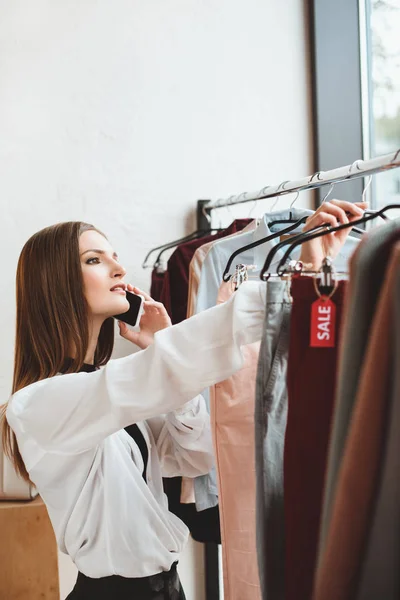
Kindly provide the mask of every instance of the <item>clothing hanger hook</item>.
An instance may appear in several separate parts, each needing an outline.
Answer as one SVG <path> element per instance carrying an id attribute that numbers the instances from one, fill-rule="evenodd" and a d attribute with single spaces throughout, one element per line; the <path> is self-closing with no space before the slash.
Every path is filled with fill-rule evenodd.
<path id="1" fill-rule="evenodd" d="M 392 161 L 391 161 L 392 163 L 396 162 L 398 157 L 400 153 L 400 149 L 398 149 Z"/>
<path id="2" fill-rule="evenodd" d="M 274 208 L 275 208 L 279 201 L 280 196 L 278 195 L 276 198 L 276 199 L 272 205 L 270 209 L 270 212 L 273 212 Z"/>
<path id="3" fill-rule="evenodd" d="M 271 186 L 268 185 L 261 189 L 257 196 L 257 199 L 262 199 L 266 192 Z"/>
<path id="4" fill-rule="evenodd" d="M 257 204 L 257 199 L 255 199 L 253 205 L 250 210 L 249 215 L 248 213 L 248 218 L 250 218 Z"/>
<path id="5" fill-rule="evenodd" d="M 330 195 L 332 191 L 335 186 L 335 183 L 332 183 L 330 187 L 328 192 L 323 199 L 321 204 L 325 203 L 325 202 Z"/>
<path id="6" fill-rule="evenodd" d="M 294 199 L 290 205 L 290 209 L 292 209 L 295 203 L 298 199 L 300 194 L 300 191 L 298 191 L 297 190 L 296 195 Z"/>
<path id="7" fill-rule="evenodd" d="M 290 180 L 286 180 L 279 184 L 279 185 L 277 189 L 277 193 L 278 192 L 282 189 L 283 190 L 285 190 L 285 185 L 290 182 Z"/>
<path id="8" fill-rule="evenodd" d="M 322 178 L 320 178 L 320 175 L 324 172 L 320 171 L 318 171 L 312 175 L 309 180 L 309 184 L 313 182 L 314 177 L 317 177 L 317 180 L 322 180 Z"/>
<path id="9" fill-rule="evenodd" d="M 373 176 L 371 174 L 368 178 L 368 181 L 363 191 L 362 196 L 362 202 L 363 202 L 367 201 L 365 200 L 367 191 L 371 184 Z"/>
<path id="10" fill-rule="evenodd" d="M 202 213 L 204 217 L 205 217 L 211 227 L 211 225 L 212 221 L 211 216 L 212 215 L 208 214 L 206 209 L 206 205 L 205 204 L 202 208 Z"/>
<path id="11" fill-rule="evenodd" d="M 235 217 L 234 216 L 232 212 L 231 207 L 234 204 L 233 199 L 237 196 L 233 195 L 226 200 L 222 206 L 226 209 L 230 217 L 231 218 Z M 221 225 L 221 221 L 220 219 L 220 223 Z"/>
<path id="12" fill-rule="evenodd" d="M 358 159 L 352 163 L 349 168 L 348 174 L 350 175 L 352 172 L 354 166 L 356 166 L 356 169 L 361 170 L 359 171 L 363 170 L 359 167 L 359 163 L 361 163 L 364 161 L 360 159 Z"/>
<path id="13" fill-rule="evenodd" d="M 273 204 L 270 210 L 271 210 L 271 213 L 277 204 L 278 204 L 280 196 L 279 192 L 285 190 L 285 185 L 290 182 L 290 180 L 286 180 L 286 181 L 281 182 L 278 186 L 276 190 L 277 194 L 277 198 L 275 202 Z"/>

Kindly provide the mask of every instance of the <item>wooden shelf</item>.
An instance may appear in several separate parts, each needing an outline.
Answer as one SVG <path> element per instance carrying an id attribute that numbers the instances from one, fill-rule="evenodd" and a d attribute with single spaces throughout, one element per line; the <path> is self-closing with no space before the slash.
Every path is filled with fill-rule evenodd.
<path id="1" fill-rule="evenodd" d="M 59 600 L 58 554 L 56 541 L 46 508 L 41 498 L 37 496 L 33 501 L 0 501 L 0 599 L 5 600 Z"/>

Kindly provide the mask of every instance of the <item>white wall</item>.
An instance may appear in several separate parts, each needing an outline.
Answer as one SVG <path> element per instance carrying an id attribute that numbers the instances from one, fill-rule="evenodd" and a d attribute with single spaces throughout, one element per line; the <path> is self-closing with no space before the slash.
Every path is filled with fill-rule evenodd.
<path id="1" fill-rule="evenodd" d="M 95 224 L 106 232 L 128 269 L 128 280 L 148 289 L 149 273 L 141 270 L 141 262 L 148 249 L 193 229 L 196 198 L 221 197 L 312 173 L 309 78 L 303 0 L 146 0 L 0 0 L 0 179 L 2 283 L 0 305 L 0 399 L 6 400 L 11 386 L 15 315 L 14 282 L 18 254 L 28 237 L 42 227 L 63 220 L 85 220 Z M 200 545 L 190 544 L 179 568 L 189 600 L 204 599 L 202 551 Z M 62 562 L 61 574 L 63 598 L 76 574 Z M 251 205 L 231 213 L 224 209 L 216 221 L 229 222 L 235 214 L 248 214 Z M 125 341 L 117 341 L 116 356 L 132 351 Z M 271 201 L 256 206 L 253 215 L 260 214 Z M 303 197 L 298 203 L 304 205 L 308 197 Z"/>

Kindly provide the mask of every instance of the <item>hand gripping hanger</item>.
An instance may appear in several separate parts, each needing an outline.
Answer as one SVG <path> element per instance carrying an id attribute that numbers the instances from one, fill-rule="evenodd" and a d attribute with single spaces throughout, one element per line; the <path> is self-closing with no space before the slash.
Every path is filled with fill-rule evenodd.
<path id="1" fill-rule="evenodd" d="M 326 231 L 327 225 L 323 225 L 304 233 L 301 233 L 296 236 L 291 237 L 289 240 L 284 240 L 272 248 L 267 256 L 263 267 L 260 273 L 260 277 L 263 281 L 265 278 L 265 274 L 268 270 L 277 252 L 283 247 L 289 244 L 294 244 L 297 240 L 301 239 L 314 231 Z M 359 221 L 350 224 L 355 232 L 363 235 L 366 231 L 363 229 L 359 229 L 355 226 Z M 372 179 L 372 175 L 371 175 L 368 182 L 363 191 L 362 197 L 362 201 L 364 201 L 367 190 L 371 183 Z M 333 189 L 336 183 L 332 182 L 329 190 L 325 196 L 321 204 L 322 204 L 326 201 Z M 357 160 L 349 167 L 348 175 L 350 175 L 355 164 L 357 169 L 359 169 L 358 163 L 362 161 Z M 318 179 L 321 172 L 318 172 L 310 177 L 309 183 L 313 182 L 314 176 Z M 277 271 L 282 266 L 283 258 L 279 263 Z M 369 211 L 371 214 L 375 215 L 375 212 Z M 382 213 L 381 217 L 387 219 Z M 290 254 L 286 253 L 285 258 Z M 365 211 L 363 219 L 367 213 Z M 395 159 L 397 158 L 397 153 Z M 293 250 L 295 246 L 291 249 Z"/>
<path id="2" fill-rule="evenodd" d="M 271 250 L 260 273 L 260 279 L 264 280 L 273 258 L 278 250 L 284 246 L 290 244 L 288 249 L 282 258 L 277 268 L 278 275 L 282 275 L 286 272 L 283 268 L 289 256 L 297 246 L 327 234 L 354 227 L 355 225 L 359 225 L 380 217 L 384 217 L 387 210 L 400 209 L 400 204 L 392 204 L 384 207 L 378 211 L 365 215 L 358 220 L 333 227 L 326 225 L 319 226 L 313 230 L 297 235 L 289 240 L 285 240 L 275 246 Z"/>
<path id="3" fill-rule="evenodd" d="M 226 282 L 230 280 L 231 276 L 229 273 L 233 260 L 242 253 L 263 244 L 273 240 L 281 236 L 289 233 L 295 230 L 301 225 L 305 223 L 308 217 L 304 217 L 294 222 L 291 210 L 299 197 L 300 191 L 297 189 L 296 196 L 290 205 L 289 212 L 289 218 L 278 220 L 268 223 L 268 226 L 289 223 L 289 226 L 257 241 L 240 248 L 233 252 L 228 261 L 223 274 L 223 280 Z M 277 187 L 275 191 L 279 199 L 279 194 L 285 191 L 285 186 L 291 181 L 284 181 Z M 312 184 L 315 177 L 319 181 L 321 181 L 320 176 L 322 172 L 318 171 L 310 177 L 308 183 Z M 334 181 L 330 187 L 322 202 L 325 202 L 336 184 Z M 355 232 L 363 235 L 366 231 L 353 227 Z M 270 186 L 267 186 L 259 193 L 260 197 L 267 191 Z M 355 163 L 358 168 L 359 161 L 356 161 L 350 166 L 349 173 L 350 174 Z M 372 177 L 371 178 L 363 193 L 363 199 L 370 184 Z M 275 206 L 276 202 L 272 205 Z"/>

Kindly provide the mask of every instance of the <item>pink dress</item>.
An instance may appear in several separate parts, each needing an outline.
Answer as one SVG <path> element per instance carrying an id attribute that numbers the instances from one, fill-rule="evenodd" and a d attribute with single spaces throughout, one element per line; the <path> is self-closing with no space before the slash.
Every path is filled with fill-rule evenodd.
<path id="1" fill-rule="evenodd" d="M 258 342 L 242 348 L 245 361 L 243 368 L 228 379 L 211 387 L 210 402 L 211 423 L 216 461 L 220 516 L 225 600 L 261 600 L 261 594 L 257 566 L 255 501 L 256 493 L 254 433 L 254 415 L 256 374 L 260 343 Z M 218 296 L 218 303 L 226 302 L 233 293 L 230 282 L 221 284 Z"/>

